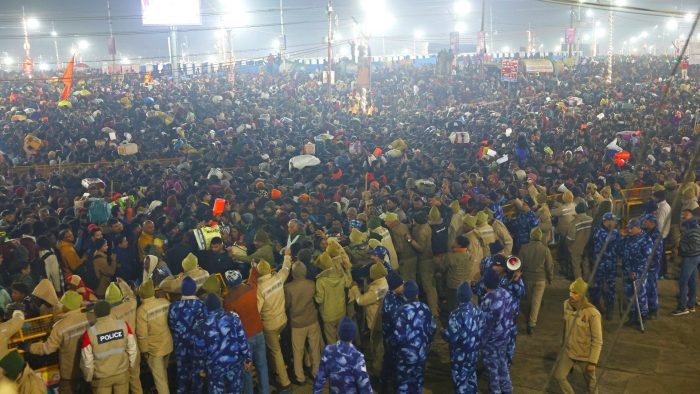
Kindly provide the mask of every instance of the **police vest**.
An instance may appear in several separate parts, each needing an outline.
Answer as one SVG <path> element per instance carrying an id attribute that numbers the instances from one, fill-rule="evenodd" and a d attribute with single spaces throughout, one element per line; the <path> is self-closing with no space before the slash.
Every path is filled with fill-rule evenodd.
<path id="1" fill-rule="evenodd" d="M 100 319 L 87 331 L 92 349 L 94 360 L 94 377 L 98 379 L 119 375 L 127 371 L 129 366 L 128 356 L 126 351 L 128 330 L 127 325 L 124 321 L 109 318 L 107 319 Z"/>

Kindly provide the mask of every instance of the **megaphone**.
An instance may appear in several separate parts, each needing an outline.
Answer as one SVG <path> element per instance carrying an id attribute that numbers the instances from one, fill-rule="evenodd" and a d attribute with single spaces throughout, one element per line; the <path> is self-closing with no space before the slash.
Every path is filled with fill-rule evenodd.
<path id="1" fill-rule="evenodd" d="M 520 259 L 516 256 L 512 255 L 507 258 L 506 265 L 508 270 L 512 272 L 518 271 L 521 267 L 522 264 Z"/>

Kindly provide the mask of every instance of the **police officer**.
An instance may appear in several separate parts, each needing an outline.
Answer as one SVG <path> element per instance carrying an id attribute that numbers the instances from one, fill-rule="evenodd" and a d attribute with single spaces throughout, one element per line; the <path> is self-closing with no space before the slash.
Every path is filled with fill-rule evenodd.
<path id="1" fill-rule="evenodd" d="M 323 352 L 318 372 L 313 387 L 313 394 L 321 394 L 327 379 L 329 381 L 331 394 L 350 393 L 369 394 L 373 393 L 363 354 L 355 348 L 352 342 L 358 333 L 354 322 L 346 316 L 340 321 L 338 336 L 340 340 L 336 343 L 326 346 Z"/>
<path id="2" fill-rule="evenodd" d="M 576 205 L 574 218 L 569 225 L 566 237 L 566 243 L 570 253 L 573 274 L 575 278 L 584 277 L 588 278 L 588 266 L 585 262 L 585 254 L 587 250 L 587 246 L 590 238 L 593 220 L 590 216 L 586 214 L 587 206 L 582 202 Z"/>
<path id="3" fill-rule="evenodd" d="M 639 323 L 638 320 L 637 305 L 644 321 L 648 314 L 648 308 L 646 288 L 646 283 L 641 282 L 641 277 L 644 270 L 647 259 L 652 252 L 653 243 L 650 237 L 641 231 L 641 222 L 637 219 L 633 219 L 628 222 L 626 230 L 623 235 L 622 246 L 623 268 L 623 283 L 627 302 L 632 302 L 632 308 L 627 325 L 635 325 Z M 634 293 L 633 280 L 636 284 L 637 296 L 637 300 L 634 299 Z"/>
<path id="4" fill-rule="evenodd" d="M 484 356 L 484 363 L 489 372 L 489 382 L 491 392 L 496 394 L 513 392 L 512 384 L 510 378 L 507 357 L 508 346 L 514 327 L 514 312 L 512 304 L 516 302 L 510 292 L 499 285 L 500 278 L 498 273 L 494 270 L 487 270 L 483 281 L 487 292 L 481 304 L 482 311 L 484 315 L 485 322 L 482 351 Z"/>
<path id="5" fill-rule="evenodd" d="M 382 391 L 388 392 L 393 379 L 396 362 L 396 357 L 395 350 L 392 346 L 393 341 L 391 339 L 394 332 L 394 316 L 397 310 L 407 301 L 403 295 L 404 285 L 403 279 L 395 271 L 391 271 L 386 277 L 389 289 L 383 300 L 381 312 L 382 330 L 382 334 L 384 350 L 380 379 L 382 386 Z"/>
<path id="6" fill-rule="evenodd" d="M 602 224 L 595 228 L 592 235 L 593 239 L 592 246 L 592 255 L 596 260 L 600 254 L 600 262 L 594 276 L 593 283 L 589 291 L 591 302 L 600 309 L 600 297 L 604 292 L 605 310 L 605 320 L 611 320 L 612 319 L 616 295 L 616 283 L 617 257 L 620 255 L 619 250 L 619 244 L 621 241 L 617 228 L 617 217 L 613 214 L 609 212 L 602 215 Z"/>
<path id="7" fill-rule="evenodd" d="M 196 281 L 187 275 L 182 281 L 181 290 L 182 296 L 180 300 L 173 302 L 170 306 L 168 314 L 168 324 L 172 333 L 177 367 L 177 393 L 181 394 L 198 393 L 202 391 L 202 384 L 199 374 L 202 370 L 201 360 L 197 357 L 192 340 L 192 330 L 195 324 L 206 317 L 206 308 L 204 302 L 195 297 L 196 287 Z"/>
<path id="8" fill-rule="evenodd" d="M 138 292 L 141 299 L 141 303 L 136 312 L 137 318 L 136 333 L 139 350 L 144 356 L 153 376 L 155 386 L 159 394 L 165 394 L 169 393 L 167 370 L 170 354 L 173 350 L 173 342 L 171 333 L 168 327 L 168 312 L 170 304 L 168 300 L 154 297 L 155 293 L 153 282 L 149 280 L 140 285 Z"/>
<path id="9" fill-rule="evenodd" d="M 393 349 L 396 353 L 396 376 L 398 385 L 396 389 L 396 393 L 422 392 L 425 363 L 429 348 L 436 331 L 436 323 L 427 305 L 417 299 L 418 293 L 418 285 L 412 281 L 408 281 L 404 286 L 404 295 L 407 301 L 396 312 L 394 316 L 394 330 L 390 340 Z"/>
<path id="10" fill-rule="evenodd" d="M 79 342 L 88 327 L 88 321 L 86 316 L 80 309 L 83 297 L 75 291 L 69 290 L 62 297 L 60 301 L 66 311 L 54 325 L 46 341 L 32 343 L 28 350 L 31 354 L 46 355 L 59 351 L 59 370 L 61 378 L 59 385 L 60 393 L 80 393 L 84 391 L 84 385 L 79 366 L 80 359 L 76 353 L 79 346 Z"/>
<path id="11" fill-rule="evenodd" d="M 420 212 L 415 215 L 413 219 L 415 223 L 410 236 L 407 235 L 407 240 L 418 255 L 418 262 L 417 266 L 418 274 L 418 278 L 425 293 L 429 307 L 433 316 L 439 316 L 437 291 L 435 285 L 435 271 L 434 258 L 432 246 L 432 233 L 427 216 L 424 212 Z"/>
<path id="12" fill-rule="evenodd" d="M 449 345 L 450 349 L 452 379 L 457 393 L 462 394 L 477 392 L 477 365 L 485 324 L 483 313 L 479 308 L 471 302 L 472 293 L 470 285 L 463 282 L 456 290 L 459 306 L 450 314 L 447 328 L 442 331 L 442 336 Z"/>
<path id="13" fill-rule="evenodd" d="M 648 214 L 640 218 L 644 227 L 644 233 L 650 237 L 652 245 L 656 244 L 655 248 L 652 246 L 654 254 L 649 267 L 645 283 L 647 292 L 647 301 L 649 312 L 647 316 L 649 320 L 658 320 L 659 297 L 658 290 L 658 278 L 661 271 L 664 252 L 664 241 L 659 229 L 657 217 L 652 214 Z"/>
<path id="14" fill-rule="evenodd" d="M 530 234 L 531 230 L 539 225 L 539 219 L 532 209 L 535 205 L 531 197 L 526 197 L 518 204 L 517 202 L 519 212 L 514 220 L 510 220 L 508 224 L 515 230 L 514 245 L 512 253 L 517 254 L 521 246 L 530 242 Z"/>
<path id="15" fill-rule="evenodd" d="M 603 333 L 600 313 L 593 305 L 589 303 L 585 296 L 588 285 L 580 277 L 569 286 L 569 298 L 564 301 L 564 310 L 565 332 L 564 339 L 565 345 L 554 375 L 565 394 L 573 394 L 574 391 L 567 378 L 572 368 L 582 370 L 587 387 L 589 393 L 598 393 L 595 371 L 603 345 Z"/>
<path id="16" fill-rule="evenodd" d="M 251 354 L 243 326 L 239 317 L 235 312 L 225 312 L 217 295 L 209 293 L 206 299 L 206 305 L 208 312 L 207 317 L 196 324 L 193 331 L 196 337 L 195 342 L 198 350 L 204 353 L 204 368 L 206 372 L 208 384 L 208 392 L 213 394 L 238 393 L 242 392 L 242 374 L 244 369 L 249 370 L 252 364 Z"/>
<path id="17" fill-rule="evenodd" d="M 132 330 L 136 330 L 136 317 L 137 301 L 133 292 L 127 283 L 120 278 L 115 282 L 110 283 L 105 294 L 105 300 L 110 304 L 112 316 L 118 320 L 122 320 L 128 323 Z M 141 361 L 140 352 L 137 352 L 137 360 L 130 368 L 130 378 L 129 389 L 132 394 L 140 394 L 143 392 L 140 379 L 140 365 Z"/>
<path id="18" fill-rule="evenodd" d="M 505 289 L 511 294 L 513 301 L 509 306 L 513 321 L 512 327 L 506 353 L 507 357 L 507 362 L 508 368 L 512 363 L 515 353 L 516 341 L 518 332 L 516 323 L 519 315 L 520 307 L 520 301 L 525 293 L 525 286 L 521 277 L 522 271 L 511 272 L 506 269 L 507 263 L 507 257 L 500 255 L 494 257 L 494 263 L 491 269 L 499 274 L 499 286 Z"/>
<path id="19" fill-rule="evenodd" d="M 138 350 L 132 329 L 125 321 L 115 319 L 110 313 L 111 309 L 110 304 L 104 301 L 99 301 L 93 309 L 97 320 L 83 335 L 81 351 L 81 360 L 80 364 L 85 380 L 91 383 L 94 394 L 112 393 L 119 394 L 126 394 L 129 390 L 129 369 L 136 363 Z"/>

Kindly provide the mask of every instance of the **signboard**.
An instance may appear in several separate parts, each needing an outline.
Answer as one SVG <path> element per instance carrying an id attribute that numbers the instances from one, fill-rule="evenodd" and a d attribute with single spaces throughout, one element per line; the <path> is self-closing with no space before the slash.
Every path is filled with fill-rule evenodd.
<path id="1" fill-rule="evenodd" d="M 454 54 L 460 53 L 459 52 L 459 32 L 450 32 L 450 48 Z"/>
<path id="2" fill-rule="evenodd" d="M 180 25 L 201 25 L 200 0 L 141 0 L 142 12 L 142 21 L 143 25 L 179 26 Z"/>
<path id="3" fill-rule="evenodd" d="M 518 76 L 518 60 L 510 59 L 503 59 L 501 65 L 501 80 L 508 82 L 517 82 Z"/>
<path id="4" fill-rule="evenodd" d="M 547 73 L 554 74 L 554 69 L 553 64 L 550 60 L 544 59 L 527 59 L 523 60 L 524 68 L 524 72 L 529 74 L 536 73 Z"/>
<path id="5" fill-rule="evenodd" d="M 576 29 L 574 28 L 567 28 L 565 31 L 565 41 L 567 45 L 571 45 L 575 44 L 576 38 Z"/>

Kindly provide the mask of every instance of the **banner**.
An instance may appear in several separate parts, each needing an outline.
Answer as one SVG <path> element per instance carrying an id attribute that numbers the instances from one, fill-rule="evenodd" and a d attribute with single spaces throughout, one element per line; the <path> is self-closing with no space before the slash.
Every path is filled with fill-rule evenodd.
<path id="1" fill-rule="evenodd" d="M 71 87 L 72 89 L 72 84 L 74 65 L 74 56 L 72 56 L 70 61 L 67 67 L 61 80 L 64 84 L 64 88 L 60 97 L 60 102 L 68 99 L 70 95 Z"/>
<path id="2" fill-rule="evenodd" d="M 571 45 L 575 44 L 576 38 L 576 29 L 574 28 L 567 28 L 565 31 L 565 42 L 567 45 Z"/>
<path id="3" fill-rule="evenodd" d="M 518 78 L 518 65 L 519 61 L 514 59 L 503 59 L 501 66 L 501 80 L 508 82 L 517 82 Z"/>

